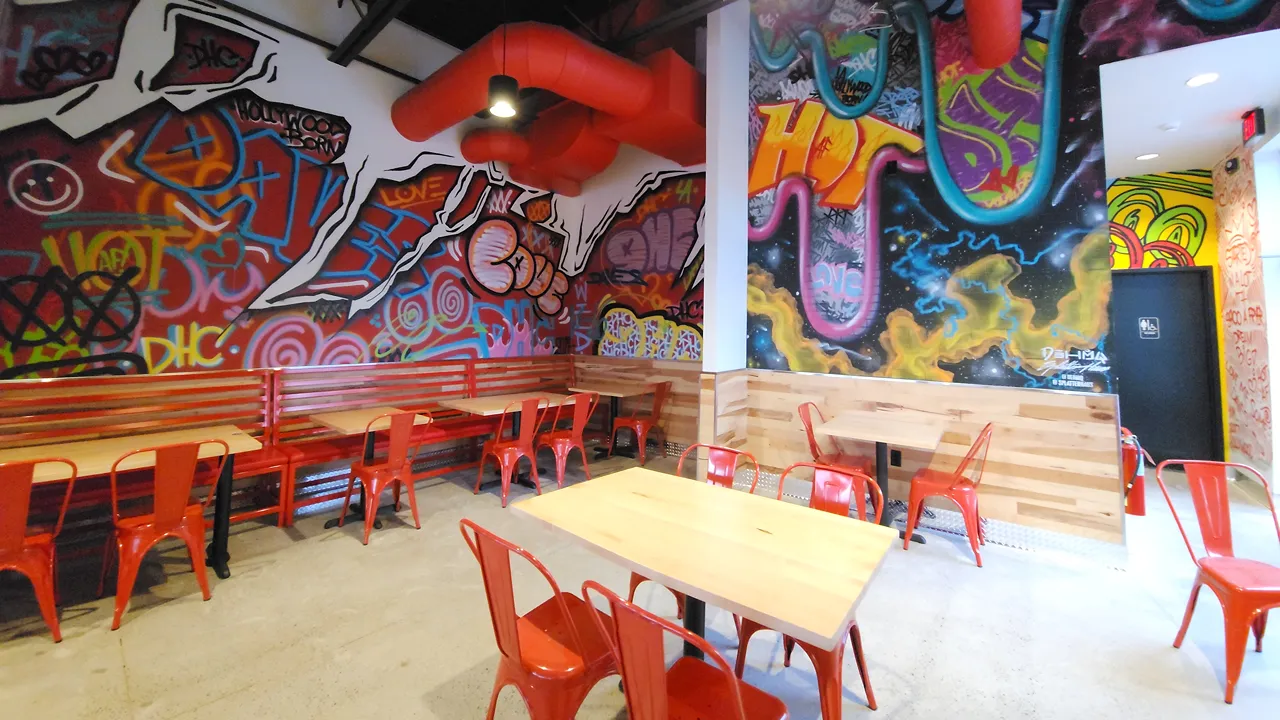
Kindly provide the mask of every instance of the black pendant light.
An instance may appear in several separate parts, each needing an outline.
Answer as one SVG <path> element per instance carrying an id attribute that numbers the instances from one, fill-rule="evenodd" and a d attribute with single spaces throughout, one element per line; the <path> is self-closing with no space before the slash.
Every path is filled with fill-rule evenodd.
<path id="1" fill-rule="evenodd" d="M 491 76 L 489 80 L 488 97 L 490 107 L 489 111 L 492 116 L 505 119 L 514 117 L 517 113 L 517 106 L 519 87 L 516 79 L 506 74 L 506 69 L 505 65 L 507 40 L 505 2 L 503 2 L 503 55 L 502 66 L 503 74 Z"/>

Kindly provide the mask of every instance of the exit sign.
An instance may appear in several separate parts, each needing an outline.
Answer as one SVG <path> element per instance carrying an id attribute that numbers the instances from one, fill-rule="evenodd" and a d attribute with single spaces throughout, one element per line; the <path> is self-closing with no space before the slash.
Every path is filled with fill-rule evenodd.
<path id="1" fill-rule="evenodd" d="M 1247 147 L 1251 147 L 1257 144 L 1266 133 L 1264 113 L 1262 107 L 1257 107 L 1243 114 L 1242 119 L 1242 134 L 1244 143 Z"/>

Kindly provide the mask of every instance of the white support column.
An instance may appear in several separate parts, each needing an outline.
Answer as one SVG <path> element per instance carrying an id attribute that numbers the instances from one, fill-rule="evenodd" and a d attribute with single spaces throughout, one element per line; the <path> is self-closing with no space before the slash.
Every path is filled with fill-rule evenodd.
<path id="1" fill-rule="evenodd" d="M 749 162 L 748 132 L 749 94 L 749 0 L 739 0 L 709 15 L 706 45 L 707 73 L 707 142 L 705 242 L 704 259 L 703 372 L 722 372 L 746 368 L 747 194 Z"/>

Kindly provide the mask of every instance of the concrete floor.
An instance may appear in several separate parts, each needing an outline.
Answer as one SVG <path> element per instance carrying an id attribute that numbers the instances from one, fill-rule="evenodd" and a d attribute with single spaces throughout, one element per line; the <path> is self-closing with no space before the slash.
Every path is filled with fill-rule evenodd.
<path id="1" fill-rule="evenodd" d="M 452 720 L 482 717 L 498 660 L 478 569 L 460 538 L 457 523 L 465 515 L 522 545 L 542 559 L 566 590 L 591 577 L 625 591 L 627 572 L 499 507 L 495 489 L 473 497 L 469 474 L 420 484 L 421 532 L 384 513 L 384 527 L 363 547 L 357 526 L 325 531 L 321 525 L 332 513 L 302 519 L 289 531 L 248 523 L 232 529 L 233 578 L 214 582 L 212 601 L 202 602 L 184 553 L 174 546 L 152 554 L 120 631 L 109 632 L 112 599 L 91 600 L 97 561 L 63 566 L 63 644 L 51 643 L 25 582 L 8 574 L 0 582 L 0 718 L 71 720 L 75 718 L 437 718 Z M 1182 650 L 1171 647 L 1194 572 L 1154 482 L 1145 518 L 1130 518 L 1127 568 L 1117 569 L 1089 559 L 987 546 L 982 570 L 975 567 L 963 539 L 931 533 L 928 545 L 892 550 L 857 612 L 880 710 L 874 715 L 865 706 L 850 652 L 845 676 L 845 716 L 893 718 L 1162 718 L 1275 717 L 1280 695 L 1280 634 L 1265 654 L 1248 653 L 1234 707 L 1222 703 L 1224 665 L 1221 610 L 1206 590 Z M 819 717 L 812 666 L 797 652 L 795 668 L 783 669 L 779 636 L 765 633 L 751 644 L 746 679 L 783 698 L 795 719 Z M 1237 489 L 1236 529 L 1239 552 L 1280 564 L 1280 548 L 1266 512 Z M 577 717 L 614 719 L 627 716 L 615 679 L 597 685 Z M 732 662 L 735 643 L 729 614 L 709 608 L 708 635 Z M 637 598 L 649 608 L 673 616 L 675 603 L 663 589 L 646 583 Z M 546 592 L 532 572 L 517 575 L 518 591 L 530 606 Z M 499 718 L 528 717 L 514 689 L 499 699 Z M 629 460 L 592 463 L 597 475 L 627 466 Z M 513 487 L 513 500 L 532 493 Z M 1177 500 L 1190 509 L 1184 490 Z"/>

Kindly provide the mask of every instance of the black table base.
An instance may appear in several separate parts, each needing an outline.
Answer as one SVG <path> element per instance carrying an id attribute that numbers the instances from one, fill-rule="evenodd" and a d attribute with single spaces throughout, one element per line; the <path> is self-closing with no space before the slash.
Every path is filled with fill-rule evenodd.
<path id="1" fill-rule="evenodd" d="M 685 629 L 705 639 L 705 604 L 703 600 L 686 595 L 685 602 L 685 610 L 683 622 Z M 683 656 L 704 659 L 704 654 L 702 650 L 690 643 L 684 642 Z"/>
<path id="2" fill-rule="evenodd" d="M 228 550 L 229 525 L 231 506 L 232 479 L 234 472 L 234 454 L 228 454 L 225 459 L 215 489 L 216 494 L 214 504 L 215 509 L 212 541 L 206 548 L 206 566 L 211 567 L 219 579 L 228 579 L 231 575 L 228 564 L 230 558 Z"/>
<path id="3" fill-rule="evenodd" d="M 881 442 L 875 442 L 876 454 L 875 460 L 876 466 L 876 480 L 882 494 L 883 501 L 886 507 L 882 513 L 881 524 L 887 527 L 893 527 L 894 515 L 888 511 L 889 485 L 889 455 L 887 443 Z M 910 541 L 922 544 L 926 543 L 925 538 L 918 533 L 913 533 Z M 899 533 L 900 538 L 906 538 L 905 530 Z"/>

